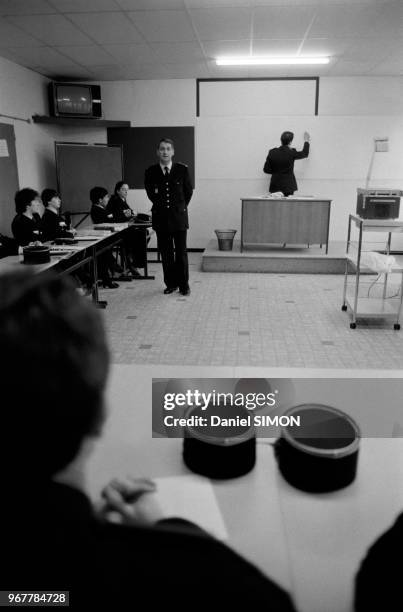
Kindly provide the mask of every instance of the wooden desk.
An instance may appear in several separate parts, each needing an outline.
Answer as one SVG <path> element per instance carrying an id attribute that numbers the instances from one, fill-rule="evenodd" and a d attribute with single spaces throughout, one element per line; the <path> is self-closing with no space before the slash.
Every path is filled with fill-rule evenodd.
<path id="1" fill-rule="evenodd" d="M 316 198 L 287 198 L 273 199 L 261 197 L 241 198 L 242 206 L 241 235 L 241 252 L 248 247 L 266 247 L 272 244 L 308 244 L 326 244 L 326 254 L 328 251 L 328 247 L 331 200 Z"/>

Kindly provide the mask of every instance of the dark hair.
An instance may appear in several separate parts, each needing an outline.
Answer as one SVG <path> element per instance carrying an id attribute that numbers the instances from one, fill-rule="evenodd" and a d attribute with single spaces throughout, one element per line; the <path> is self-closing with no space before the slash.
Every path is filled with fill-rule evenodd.
<path id="1" fill-rule="evenodd" d="M 108 195 L 108 192 L 104 187 L 96 186 L 90 190 L 90 199 L 93 204 L 97 204 L 99 201 L 101 199 Z"/>
<path id="2" fill-rule="evenodd" d="M 4 435 L 0 447 L 0 467 L 3 479 L 44 481 L 67 466 L 76 455 L 85 436 L 98 434 L 104 417 L 103 396 L 108 370 L 109 356 L 101 319 L 92 304 L 79 295 L 70 277 L 63 277 L 47 272 L 39 274 L 24 270 L 0 275 L 0 369 L 2 377 L 2 398 L 1 424 Z"/>
<path id="3" fill-rule="evenodd" d="M 57 191 L 53 189 L 47 188 L 42 191 L 41 197 L 42 201 L 42 202 L 45 207 L 47 207 L 49 203 L 52 199 L 54 197 L 60 197 Z"/>
<path id="4" fill-rule="evenodd" d="M 281 134 L 281 143 L 284 145 L 289 145 L 292 141 L 294 137 L 294 134 L 290 131 L 286 131 Z"/>
<path id="5" fill-rule="evenodd" d="M 114 194 L 117 195 L 118 195 L 118 191 L 120 190 L 123 185 L 128 184 L 126 181 L 121 180 L 116 183 L 114 190 Z"/>
<path id="6" fill-rule="evenodd" d="M 174 149 L 174 143 L 172 139 L 168 138 L 163 138 L 159 141 L 157 149 L 158 147 L 158 150 L 161 144 L 162 143 L 166 143 L 170 144 Z"/>
<path id="7" fill-rule="evenodd" d="M 15 209 L 18 214 L 23 214 L 34 199 L 39 196 L 38 192 L 31 188 L 24 188 L 16 192 L 15 197 Z"/>

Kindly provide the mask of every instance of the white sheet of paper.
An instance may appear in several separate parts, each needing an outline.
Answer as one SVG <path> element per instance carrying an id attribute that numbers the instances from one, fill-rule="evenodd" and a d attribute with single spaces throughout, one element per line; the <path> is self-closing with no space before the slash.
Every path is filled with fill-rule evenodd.
<path id="1" fill-rule="evenodd" d="M 80 241 L 93 241 L 98 238 L 100 237 L 99 234 L 99 232 L 98 231 L 96 235 L 92 234 L 84 235 L 79 235 L 75 236 L 75 240 Z"/>
<path id="2" fill-rule="evenodd" d="M 183 476 L 154 478 L 157 487 L 158 497 L 166 517 L 179 517 L 193 522 L 213 535 L 218 539 L 223 540 L 227 539 L 228 535 L 224 521 L 211 483 L 206 479 L 201 477 L 190 475 Z"/>
<path id="3" fill-rule="evenodd" d="M 73 252 L 82 250 L 83 247 L 78 245 L 52 245 L 50 248 L 50 252 L 55 254 L 63 252 Z"/>

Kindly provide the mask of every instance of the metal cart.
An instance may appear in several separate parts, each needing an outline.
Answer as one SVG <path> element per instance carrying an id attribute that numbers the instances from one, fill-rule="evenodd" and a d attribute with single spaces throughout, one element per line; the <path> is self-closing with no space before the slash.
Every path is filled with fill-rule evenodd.
<path id="1" fill-rule="evenodd" d="M 400 319 L 402 310 L 403 292 L 403 256 L 396 256 L 396 265 L 393 266 L 392 273 L 401 273 L 399 293 L 391 298 L 387 296 L 388 274 L 384 273 L 382 297 L 370 297 L 371 284 L 367 296 L 360 295 L 361 272 L 368 274 L 370 268 L 361 262 L 362 256 L 365 251 L 365 245 L 363 239 L 364 232 L 383 232 L 387 234 L 386 245 L 383 241 L 384 248 L 376 250 L 388 256 L 390 251 L 392 233 L 397 232 L 403 233 L 403 221 L 388 219 L 364 219 L 358 216 L 350 214 L 349 216 L 344 285 L 342 310 L 351 312 L 352 317 L 349 328 L 355 329 L 357 325 L 357 319 L 376 318 L 394 321 L 394 330 L 400 330 Z M 349 290 L 349 274 L 350 270 L 355 271 L 353 292 Z M 354 229 L 358 230 L 358 240 L 352 240 L 352 233 Z"/>

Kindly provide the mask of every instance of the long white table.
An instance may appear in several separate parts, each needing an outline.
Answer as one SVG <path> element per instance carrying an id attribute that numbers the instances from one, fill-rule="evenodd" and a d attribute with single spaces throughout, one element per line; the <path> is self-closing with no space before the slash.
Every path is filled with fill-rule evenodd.
<path id="1" fill-rule="evenodd" d="M 361 439 L 357 478 L 353 484 L 341 491 L 322 495 L 305 494 L 288 485 L 279 474 L 270 440 L 258 440 L 256 467 L 247 475 L 237 479 L 213 482 L 214 491 L 229 534 L 229 544 L 249 559 L 291 593 L 299 612 L 351 612 L 354 575 L 369 545 L 388 527 L 403 508 L 403 442 L 402 438 L 382 437 Z M 104 433 L 90 462 L 88 480 L 89 493 L 95 501 L 103 485 L 112 477 L 126 474 L 160 476 L 184 475 L 189 473 L 182 460 L 182 439 L 151 438 L 151 379 L 163 376 L 198 378 L 205 376 L 234 377 L 234 368 L 193 369 L 153 366 L 114 365 L 107 394 L 110 413 Z M 383 436 L 403 435 L 403 417 L 401 407 L 403 379 L 367 379 L 367 383 L 351 380 L 344 385 L 327 377 L 315 385 L 304 379 L 293 378 L 290 396 L 293 404 L 311 401 L 326 403 L 345 410 L 357 420 L 364 433 L 374 431 Z M 254 376 L 250 369 L 244 376 Z"/>
<path id="2" fill-rule="evenodd" d="M 42 272 L 51 269 L 60 274 L 69 274 L 87 264 L 90 264 L 93 300 L 98 306 L 105 307 L 108 302 L 99 300 L 98 289 L 98 283 L 97 258 L 106 251 L 123 242 L 126 234 L 134 228 L 140 228 L 144 230 L 143 236 L 145 253 L 147 253 L 146 229 L 152 224 L 135 223 L 127 225 L 116 224 L 116 231 L 96 231 L 91 228 L 78 231 L 78 243 L 73 245 L 66 245 L 54 246 L 51 242 L 46 243 L 51 249 L 51 260 L 47 263 L 29 266 L 36 272 Z M 15 255 L 0 259 L 0 273 L 12 271 L 18 269 L 21 264 L 20 256 Z M 154 280 L 154 276 L 148 276 L 147 257 L 145 254 L 145 263 L 144 274 L 141 278 Z M 109 228 L 115 224 L 108 224 Z M 83 241 L 83 237 L 89 238 Z M 88 236 L 89 232 L 94 235 Z"/>

